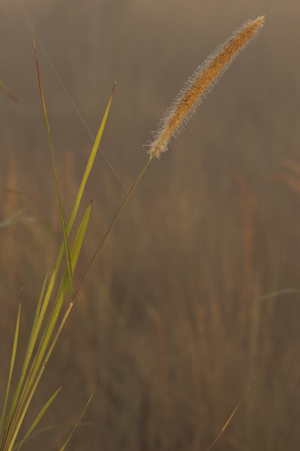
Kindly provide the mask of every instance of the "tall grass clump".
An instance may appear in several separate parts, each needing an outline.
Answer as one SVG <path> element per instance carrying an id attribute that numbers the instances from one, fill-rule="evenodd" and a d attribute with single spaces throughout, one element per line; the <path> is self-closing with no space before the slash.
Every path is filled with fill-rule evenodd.
<path id="1" fill-rule="evenodd" d="M 171 138 L 179 133 L 207 94 L 217 82 L 238 53 L 257 35 L 264 22 L 264 17 L 259 17 L 255 20 L 247 22 L 232 35 L 222 46 L 218 47 L 196 71 L 167 111 L 159 125 L 159 129 L 154 136 L 154 140 L 149 146 L 150 157 L 126 197 L 98 247 L 79 285 L 75 288 L 73 275 L 85 235 L 91 209 L 91 202 L 87 207 L 76 233 L 74 243 L 70 244 L 70 236 L 90 171 L 93 165 L 104 129 L 113 96 L 113 90 L 86 167 L 73 207 L 69 221 L 66 223 L 55 164 L 52 144 L 35 43 L 33 38 L 39 86 L 44 117 L 49 140 L 63 239 L 53 272 L 46 275 L 38 303 L 21 374 L 8 409 L 7 408 L 18 342 L 21 307 L 21 301 L 19 308 L 4 406 L 0 422 L 0 432 L 1 436 L 0 451 L 11 451 L 16 445 L 17 438 L 22 424 L 49 359 L 74 306 L 79 293 L 82 289 L 84 282 L 92 269 L 120 214 L 153 157 L 160 157 L 161 153 L 166 151 Z M 59 387 L 43 407 L 22 440 L 18 444 L 18 450 L 27 439 L 59 392 L 63 387 Z M 62 307 L 69 288 L 70 294 L 70 302 L 62 315 Z M 65 256 L 65 269 L 59 281 L 59 269 Z M 50 298 L 55 297 L 54 303 L 51 307 Z M 57 294 L 53 292 L 58 283 Z M 227 427 L 228 421 L 221 432 Z"/>

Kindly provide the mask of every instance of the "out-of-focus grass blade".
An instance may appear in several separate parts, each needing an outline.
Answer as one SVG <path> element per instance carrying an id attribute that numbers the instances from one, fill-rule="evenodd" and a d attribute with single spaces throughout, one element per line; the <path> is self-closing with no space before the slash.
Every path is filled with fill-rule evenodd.
<path id="1" fill-rule="evenodd" d="M 62 388 L 64 384 L 62 384 L 59 388 L 51 397 L 43 407 L 39 413 L 29 429 L 26 434 L 24 438 L 21 442 L 18 448 L 18 451 L 19 451 L 22 445 L 28 437 L 32 431 L 36 426 L 41 419 L 44 414 L 51 404 Z"/>
<path id="2" fill-rule="evenodd" d="M 68 238 L 63 211 L 60 191 L 58 181 L 56 169 L 54 161 L 54 156 L 52 143 L 50 133 L 49 123 L 48 119 L 42 85 L 38 61 L 35 41 L 33 33 L 32 33 L 34 49 L 38 78 L 39 85 L 44 117 L 48 134 L 48 136 L 51 152 L 52 162 L 55 180 L 58 201 L 61 221 L 63 236 L 68 272 L 71 295 L 73 299 L 74 293 L 73 278 L 72 274 L 70 256 L 68 242 Z"/>
<path id="3" fill-rule="evenodd" d="M 10 368 L 8 380 L 6 393 L 3 411 L 0 422 L 0 437 L 1 435 L 2 430 L 5 414 L 6 408 L 9 392 L 12 376 L 15 360 L 17 348 L 19 329 L 20 320 L 21 308 L 21 301 L 20 301 L 15 331 L 15 335 L 14 338 L 12 355 L 10 364 Z M 10 423 L 8 420 L 6 427 L 6 431 L 3 438 L 5 441 L 5 437 L 7 434 L 8 428 Z"/>
<path id="4" fill-rule="evenodd" d="M 18 103 L 19 101 L 18 99 L 6 85 L 0 78 L 0 88 L 4 90 L 9 97 L 15 102 Z"/>
<path id="5" fill-rule="evenodd" d="M 211 445 L 207 450 L 208 451 L 210 451 L 215 444 L 219 439 L 225 430 L 232 419 L 234 415 L 238 409 L 242 402 L 246 396 L 251 387 L 251 384 L 247 389 L 234 410 L 219 433 L 214 441 Z"/>
<path id="6" fill-rule="evenodd" d="M 23 220 L 18 218 L 26 211 L 26 208 L 23 208 L 14 213 L 3 221 L 1 222 L 0 223 L 0 228 L 3 228 L 22 221 Z"/>
<path id="7" fill-rule="evenodd" d="M 52 430 L 60 428 L 68 428 L 74 425 L 72 424 L 74 423 L 66 423 L 64 424 L 53 424 L 38 430 L 35 432 L 30 434 L 27 438 L 16 443 L 12 449 L 14 451 L 16 451 L 22 441 L 25 443 L 38 436 Z M 91 422 L 82 422 L 77 426 L 80 427 L 92 426 L 95 424 Z"/>
<path id="8" fill-rule="evenodd" d="M 79 424 L 81 419 L 85 412 L 98 386 L 101 379 L 102 378 L 100 378 L 97 383 L 96 386 L 93 391 L 82 413 L 78 421 L 75 425 L 70 435 L 67 440 L 63 446 L 60 450 L 60 451 L 64 451 L 65 448 Z"/>
<path id="9" fill-rule="evenodd" d="M 38 219 L 34 217 L 27 216 L 23 217 L 21 216 L 26 210 L 26 208 L 22 208 L 0 223 L 0 229 L 6 227 L 19 223 L 24 222 L 31 222 L 40 224 L 44 226 L 48 229 L 50 233 L 53 233 L 48 223 L 44 221 Z"/>
<path id="10" fill-rule="evenodd" d="M 3 186 L 0 186 L 0 191 L 3 191 L 10 194 L 14 194 L 15 195 L 26 199 L 29 200 L 31 199 L 28 195 L 20 191 Z"/>
<path id="11" fill-rule="evenodd" d="M 277 297 L 282 295 L 289 294 L 300 294 L 300 290 L 299 289 L 287 288 L 288 289 L 283 289 L 272 292 L 258 297 L 257 300 L 261 301 L 266 300 Z"/>

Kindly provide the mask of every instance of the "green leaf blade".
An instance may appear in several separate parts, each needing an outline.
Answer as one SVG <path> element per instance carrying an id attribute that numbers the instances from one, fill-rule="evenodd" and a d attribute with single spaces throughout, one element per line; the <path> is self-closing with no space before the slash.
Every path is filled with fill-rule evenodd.
<path id="1" fill-rule="evenodd" d="M 64 450 L 66 446 L 70 440 L 76 429 L 80 423 L 80 421 L 84 414 L 89 404 L 93 397 L 98 386 L 100 382 L 101 378 L 100 378 L 97 383 L 86 405 L 82 413 L 81 414 L 79 419 L 75 425 L 72 431 L 67 440 L 60 450 L 60 451 L 64 451 Z"/>
<path id="2" fill-rule="evenodd" d="M 54 400 L 62 388 L 63 387 L 63 383 L 59 388 L 51 397 L 46 403 L 41 410 L 37 416 L 29 429 L 26 434 L 24 438 L 21 442 L 18 448 L 18 451 L 19 451 L 22 445 L 27 439 L 33 430 L 39 422 L 45 413 L 46 411 Z"/>
<path id="3" fill-rule="evenodd" d="M 10 368 L 7 386 L 4 405 L 2 414 L 0 422 L 0 437 L 1 435 L 4 420 L 7 403 L 13 371 L 15 360 L 17 348 L 20 321 L 21 309 L 21 302 L 20 300 L 16 325 L 14 338 L 12 355 L 11 359 Z M 12 416 L 14 412 L 14 408 L 16 404 L 16 399 L 14 403 L 14 397 L 13 399 L 7 420 L 6 425 L 6 429 L 1 445 L 5 442 L 11 421 Z"/>
<path id="4" fill-rule="evenodd" d="M 53 169 L 56 187 L 58 203 L 59 207 L 63 236 L 64 245 L 66 257 L 66 262 L 68 270 L 69 281 L 70 285 L 71 296 L 73 297 L 74 293 L 74 289 L 72 273 L 71 266 L 70 255 L 68 243 L 68 236 L 66 228 L 63 210 L 62 204 L 61 195 L 58 182 L 57 173 L 54 160 L 54 155 L 51 137 L 50 134 L 50 130 L 45 101 L 44 96 L 41 79 L 38 60 L 35 41 L 33 33 L 32 33 L 34 49 L 37 71 L 41 99 L 43 110 L 45 122 L 47 130 L 49 143 L 50 145 Z"/>

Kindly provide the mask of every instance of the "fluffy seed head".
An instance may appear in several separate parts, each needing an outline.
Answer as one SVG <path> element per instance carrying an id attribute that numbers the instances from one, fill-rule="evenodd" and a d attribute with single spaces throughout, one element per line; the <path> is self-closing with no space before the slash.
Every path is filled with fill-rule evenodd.
<path id="1" fill-rule="evenodd" d="M 235 57 L 258 33 L 264 22 L 264 15 L 252 21 L 248 21 L 237 30 L 234 33 L 225 43 L 221 45 L 206 59 L 204 63 L 197 68 L 193 75 L 186 83 L 164 115 L 159 124 L 158 131 L 154 133 L 154 141 L 149 144 L 150 150 L 148 151 L 150 155 L 159 158 L 160 154 L 166 151 L 171 138 L 178 135 L 180 133 L 191 116 L 195 113 L 196 109 L 218 81 Z"/>

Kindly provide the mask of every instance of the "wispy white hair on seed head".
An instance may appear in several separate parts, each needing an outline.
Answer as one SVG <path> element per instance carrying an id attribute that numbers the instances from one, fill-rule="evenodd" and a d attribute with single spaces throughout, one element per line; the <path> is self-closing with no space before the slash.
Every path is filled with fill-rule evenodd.
<path id="1" fill-rule="evenodd" d="M 171 138 L 178 136 L 192 115 L 194 115 L 197 108 L 206 96 L 213 88 L 239 52 L 244 49 L 249 42 L 256 37 L 264 22 L 264 15 L 253 21 L 249 20 L 233 33 L 234 34 L 215 50 L 196 70 L 192 76 L 184 85 L 182 89 L 166 111 L 158 125 L 158 131 L 154 133 L 154 141 L 148 145 L 151 149 L 147 152 L 152 156 L 159 157 L 161 153 L 166 151 Z"/>

